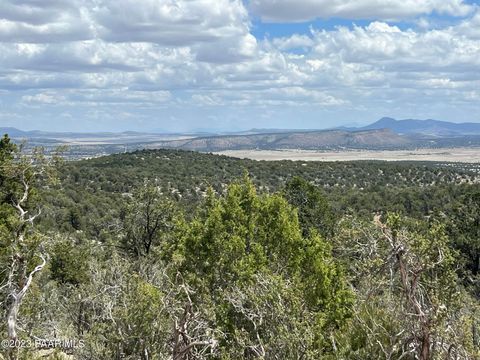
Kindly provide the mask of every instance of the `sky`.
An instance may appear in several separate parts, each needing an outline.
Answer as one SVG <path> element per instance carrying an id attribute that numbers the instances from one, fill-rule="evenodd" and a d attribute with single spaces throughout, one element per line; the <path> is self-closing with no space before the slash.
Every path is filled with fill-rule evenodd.
<path id="1" fill-rule="evenodd" d="M 364 125 L 383 117 L 427 119 L 431 118 L 456 122 L 480 122 L 480 1 L 451 0 L 107 0 L 0 0 L 0 127 L 11 126 L 24 130 L 71 131 L 151 131 L 170 132 L 204 130 L 235 131 L 253 128 L 272 128 L 319 129 L 344 125 Z"/>

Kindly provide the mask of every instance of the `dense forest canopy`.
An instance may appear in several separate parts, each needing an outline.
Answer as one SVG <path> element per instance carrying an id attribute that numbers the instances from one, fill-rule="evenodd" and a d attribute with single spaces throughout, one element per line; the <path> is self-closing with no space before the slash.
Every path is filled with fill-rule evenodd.
<path id="1" fill-rule="evenodd" d="M 480 175 L 465 164 L 358 162 L 260 162 L 185 151 L 151 150 L 64 163 L 38 152 L 27 156 L 5 136 L 0 142 L 0 229 L 2 336 L 14 345 L 1 348 L 3 358 L 16 359 L 183 359 L 477 359 L 480 355 Z M 46 339 L 73 339 L 77 343 L 51 348 Z M 14 346 L 23 341 L 38 346 Z"/>

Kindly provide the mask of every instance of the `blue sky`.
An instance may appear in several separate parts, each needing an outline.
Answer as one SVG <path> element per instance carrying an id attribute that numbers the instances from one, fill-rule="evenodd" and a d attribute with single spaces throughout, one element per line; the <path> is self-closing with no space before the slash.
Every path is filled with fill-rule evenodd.
<path id="1" fill-rule="evenodd" d="M 458 122 L 480 122 L 480 5 L 478 1 L 443 0 L 128 0 L 3 0 L 0 4 L 0 126 L 57 131 L 144 131 L 239 130 L 253 128 L 324 128 L 341 125 L 366 124 L 384 116 L 399 118 L 433 118 Z"/>

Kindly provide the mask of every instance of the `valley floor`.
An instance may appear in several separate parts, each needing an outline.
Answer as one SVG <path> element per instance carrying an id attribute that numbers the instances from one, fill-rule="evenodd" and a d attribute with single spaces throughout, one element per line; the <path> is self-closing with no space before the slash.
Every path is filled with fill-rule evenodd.
<path id="1" fill-rule="evenodd" d="M 304 150 L 233 150 L 217 152 L 217 154 L 240 158 L 246 158 L 256 160 L 290 160 L 313 161 L 342 161 L 365 160 L 404 161 L 412 161 L 416 160 L 421 161 L 450 162 L 480 163 L 480 147 L 460 147 L 458 148 L 420 149 L 416 150 L 348 150 L 326 151 Z"/>

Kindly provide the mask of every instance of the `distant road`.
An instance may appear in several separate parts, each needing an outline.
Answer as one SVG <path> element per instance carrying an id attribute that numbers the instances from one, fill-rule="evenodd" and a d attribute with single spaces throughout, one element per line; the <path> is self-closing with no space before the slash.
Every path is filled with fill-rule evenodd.
<path id="1" fill-rule="evenodd" d="M 416 150 L 353 150 L 331 151 L 290 150 L 233 150 L 217 152 L 215 153 L 238 158 L 246 158 L 256 160 L 289 160 L 312 161 L 343 161 L 366 160 L 403 161 L 423 161 L 480 163 L 480 147 L 469 148 L 465 147 L 459 148 L 420 149 Z"/>

